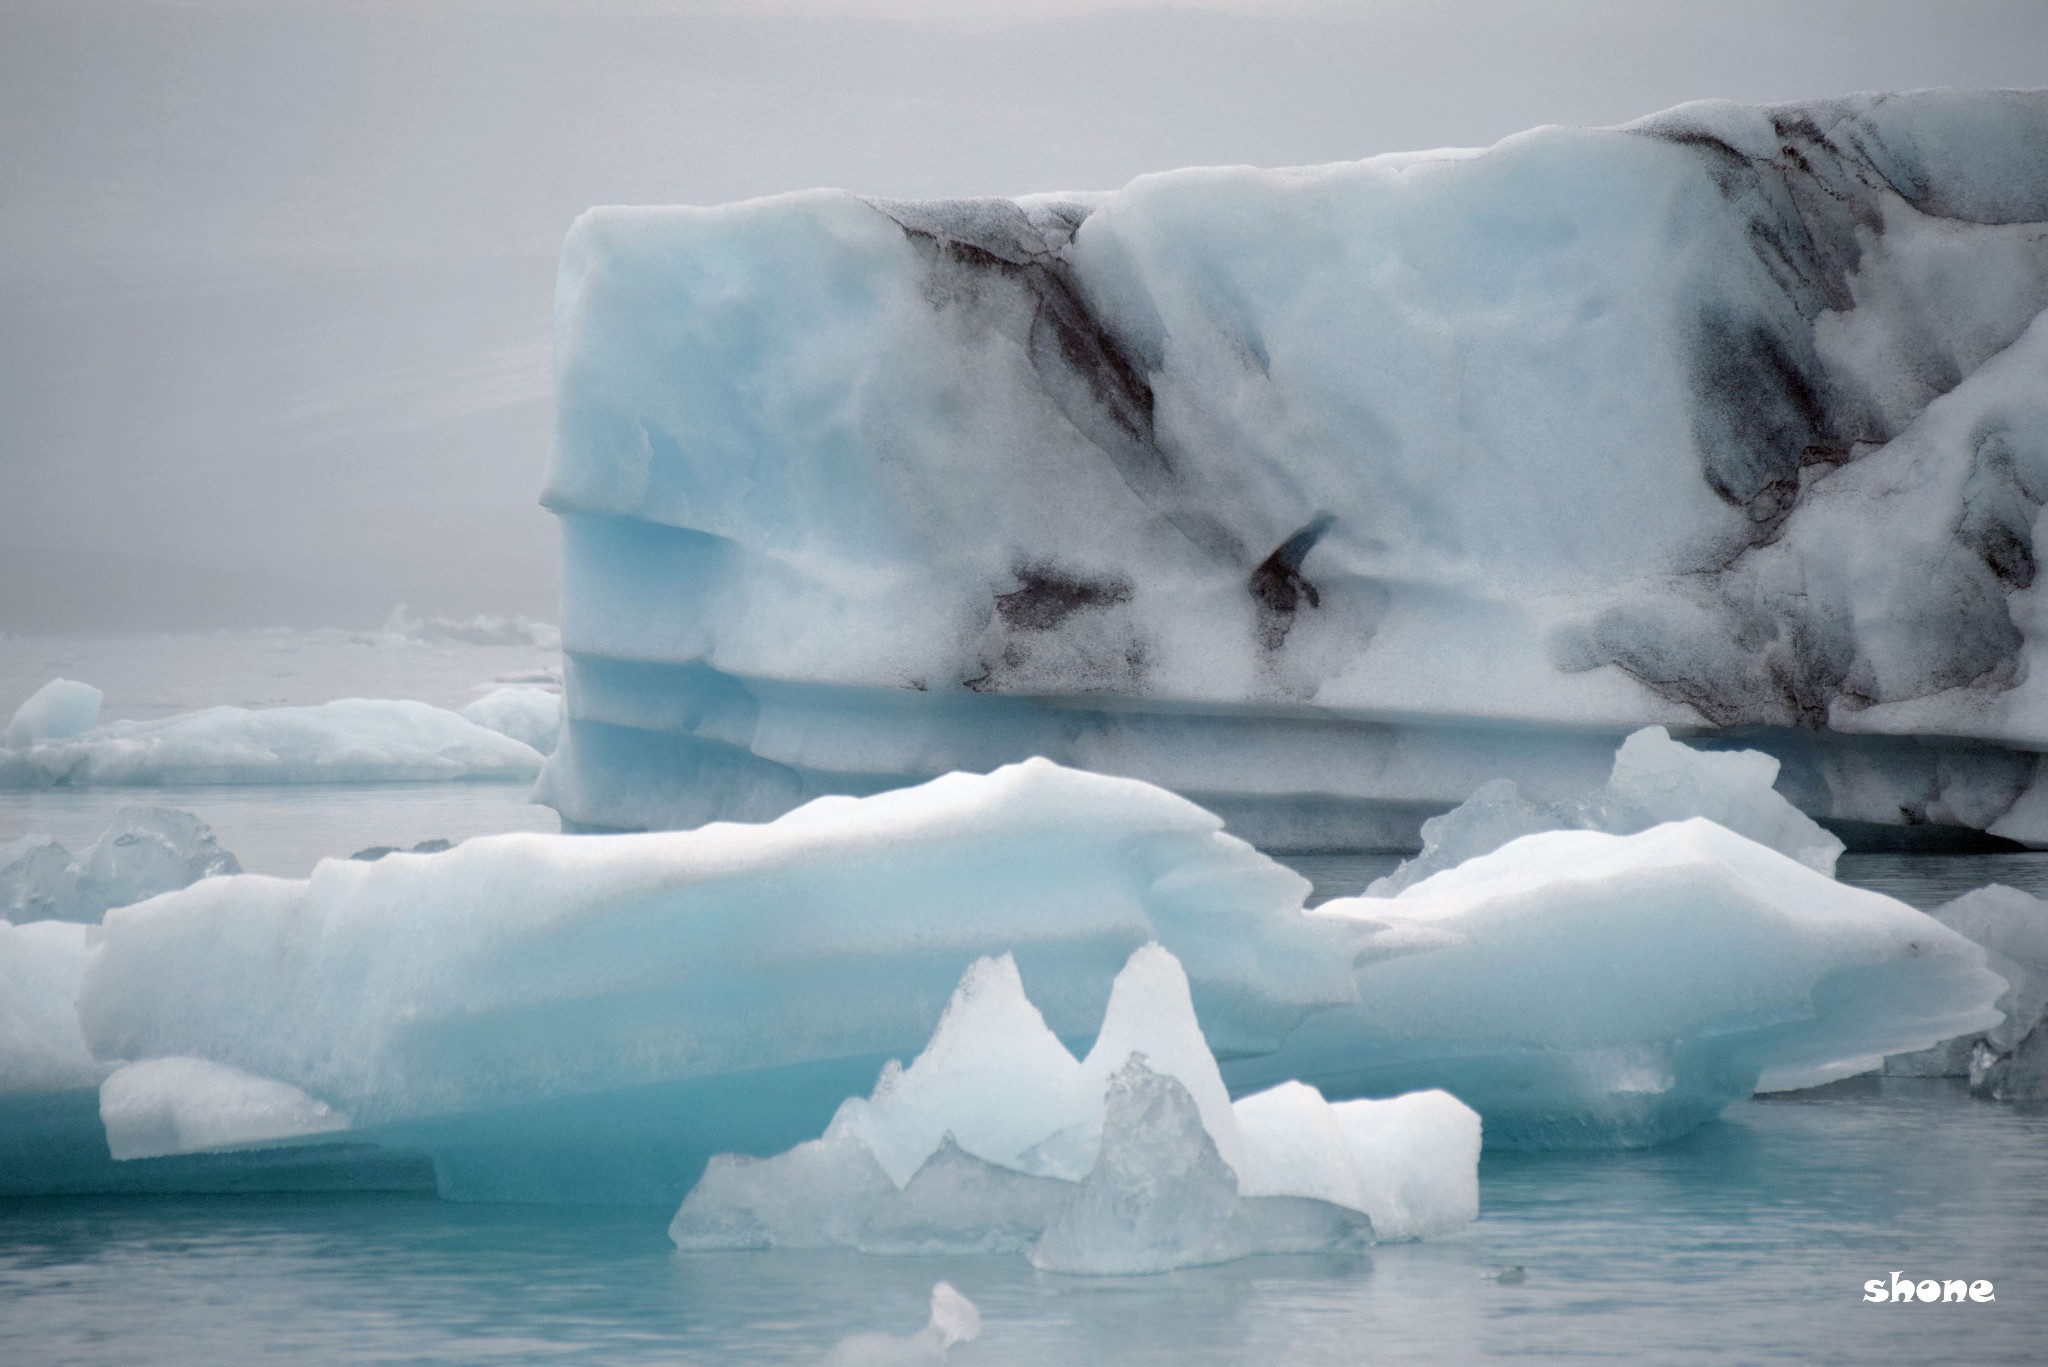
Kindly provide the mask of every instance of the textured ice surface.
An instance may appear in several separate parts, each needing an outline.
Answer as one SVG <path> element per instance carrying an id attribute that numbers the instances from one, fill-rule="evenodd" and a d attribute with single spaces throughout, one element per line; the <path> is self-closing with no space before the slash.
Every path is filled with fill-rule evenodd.
<path id="1" fill-rule="evenodd" d="M 151 721 L 118 721 L 70 735 L 0 749 L 0 786 L 229 784 L 530 779 L 538 773 L 542 758 L 531 746 L 450 712 L 416 701 L 345 699 L 314 706 L 256 709 L 222 706 Z"/>
<path id="2" fill-rule="evenodd" d="M 1995 1025 L 2002 982 L 1984 967 L 1984 950 L 1922 913 L 1883 895 L 1848 886 L 1701 818 L 1627 835 L 1558 830 L 1523 837 L 1387 898 L 1335 899 L 1310 912 L 1310 918 L 1378 923 L 1382 950 L 1410 942 L 1423 951 L 1360 963 L 1356 1002 L 1309 1018 L 1274 1055 L 1226 1061 L 1223 1071 L 1235 1092 L 1298 1077 L 1334 1096 L 1375 1096 L 1441 1086 L 1484 1115 L 1488 1144 L 1541 1147 L 1653 1143 L 1683 1133 L 1759 1087 L 1807 1086 L 1877 1066 L 1877 1056 Z"/>
<path id="3" fill-rule="evenodd" d="M 90 685 L 62 678 L 51 680 L 18 707 L 4 731 L 0 731 L 0 747 L 24 748 L 41 741 L 64 739 L 90 730 L 98 725 L 103 693 Z"/>
<path id="4" fill-rule="evenodd" d="M 433 1150 L 450 1193 L 677 1202 L 712 1152 L 774 1151 L 820 1132 L 841 1098 L 867 1089 L 884 1059 L 911 1055 L 928 1037 L 963 969 L 978 957 L 1011 949 L 1055 1033 L 1081 1039 L 1098 1030 L 1112 980 L 1132 949 L 1156 938 L 1185 962 L 1212 1043 L 1235 1050 L 1269 1050 L 1307 1013 L 1351 993 L 1350 963 L 1369 936 L 1299 915 L 1306 882 L 1219 830 L 1217 818 L 1160 789 L 1035 762 L 865 799 L 825 799 L 772 824 L 631 837 L 478 837 L 444 853 L 322 863 L 309 880 L 222 878 L 110 915 L 81 1006 L 88 1033 L 108 1059 L 199 1056 L 294 1085 L 380 1133 Z"/>
<path id="5" fill-rule="evenodd" d="M 1702 816 L 1831 876 L 1844 845 L 1774 790 L 1780 761 L 1756 751 L 1703 752 L 1674 741 L 1662 726 L 1634 732 L 1619 749 L 1605 787 L 1569 800 L 1545 804 L 1530 800 L 1511 779 L 1490 781 L 1454 810 L 1423 823 L 1421 852 L 1366 888 L 1367 896 L 1391 896 L 1433 874 L 1493 850 L 1522 835 L 1550 829 L 1590 829 L 1625 835 L 1671 821 Z"/>
<path id="6" fill-rule="evenodd" d="M 80 1029 L 76 1003 L 88 953 L 87 927 L 53 920 L 20 925 L 0 922 L 0 1095 L 46 1093 L 97 1085 L 108 1069 L 93 1059 Z"/>
<path id="7" fill-rule="evenodd" d="M 860 792 L 1033 755 L 1164 783 L 1269 847 L 1401 847 L 1424 819 L 1505 774 L 1545 804 L 1596 786 L 1620 736 L 1649 724 L 1731 732 L 1786 762 L 1780 788 L 1807 813 L 1856 822 L 1968 827 L 2048 845 L 2047 712 L 2032 532 L 2048 486 L 2048 168 L 2048 94 L 1919 92 L 1770 107 L 1693 104 L 1621 129 L 1538 128 L 1479 153 L 1405 155 L 1279 172 L 1217 167 L 1146 176 L 1108 195 L 905 204 L 822 190 L 714 208 L 596 209 L 569 236 L 558 304 L 560 436 L 545 498 L 563 519 L 568 726 L 542 790 L 569 821 L 629 829 L 771 816 L 822 792 Z"/>
<path id="8" fill-rule="evenodd" d="M 108 914 L 86 966 L 82 927 L 22 926 L 36 943 L 77 946 L 9 1057 L 72 1059 L 96 1087 L 96 1067 L 172 1056 L 202 1058 L 288 1085 L 352 1118 L 354 1139 L 432 1153 L 443 1192 L 465 1198 L 677 1204 L 714 1153 L 774 1154 L 824 1132 L 843 1099 L 860 1095 L 877 1142 L 863 1176 L 895 1187 L 953 1133 L 963 1161 L 932 1180 L 970 1184 L 983 1163 L 1066 1181 L 1090 1163 L 1092 1110 L 1063 1111 L 1074 1074 L 1102 1083 L 1135 1050 L 1188 1091 L 1227 1164 L 1243 1158 L 1224 1099 L 1300 1080 L 1336 1103 L 1443 1087 L 1484 1115 L 1490 1143 L 1648 1143 L 1683 1133 L 1759 1082 L 1831 1073 L 1850 1058 L 1918 1048 L 1996 1024 L 2003 982 L 1981 967 L 1983 950 L 1898 901 L 1849 887 L 1701 819 L 1629 836 L 1557 831 L 1526 837 L 1392 897 L 1349 899 L 1304 914 L 1305 881 L 1221 830 L 1217 818 L 1158 787 L 1034 762 L 861 798 L 824 798 L 769 824 L 638 835 L 477 837 L 445 852 L 322 862 L 308 880 L 219 876 Z M 877 1073 L 927 1043 L 970 964 L 1009 952 L 1016 973 L 979 969 L 955 1015 L 1001 1022 L 1004 1078 L 993 1086 L 944 1041 L 882 1088 Z M 1187 977 L 1138 964 L 1113 1009 L 1110 986 L 1134 950 L 1156 941 Z M 1037 1107 L 1074 1118 L 1029 1135 Z M 1158 1028 L 1191 1007 L 1201 1032 Z M 1221 1060 L 1222 1086 L 1209 1077 L 1202 1036 Z M 1004 1201 L 1037 1199 L 1005 1178 Z"/>
<path id="9" fill-rule="evenodd" d="M 47 837 L 33 836 L 0 847 L 0 918 L 17 922 L 46 919 L 89 922 L 98 920 L 106 910 L 184 887 L 202 878 L 242 872 L 233 854 L 221 848 L 209 826 L 188 812 L 161 807 L 126 807 L 96 843 L 74 860 L 63 847 Z"/>
<path id="10" fill-rule="evenodd" d="M 1969 1076 L 1974 1090 L 2001 1100 L 2048 1100 L 2048 1080 L 2041 1067 L 2042 1045 L 2048 1042 L 2048 903 L 2017 889 L 1996 884 L 1975 890 L 1932 911 L 1933 918 L 1986 948 L 1989 967 L 2009 984 L 1996 1004 L 2004 1019 L 1987 1030 L 1954 1038 L 1927 1050 L 1886 1058 L 1884 1071 L 1895 1076 Z"/>
<path id="11" fill-rule="evenodd" d="M 1477 1215 L 1478 1115 L 1442 1093 L 1332 1107 L 1312 1088 L 1298 1084 L 1231 1104 L 1200 1030 L 1179 963 L 1155 944 L 1137 950 L 1118 977 L 1093 1048 L 1079 1061 L 1047 1031 L 1008 958 L 978 960 L 964 975 L 932 1040 L 908 1069 L 889 1063 L 870 1097 L 846 1100 L 823 1136 L 771 1159 L 719 1156 L 676 1214 L 670 1234 L 684 1248 L 851 1247 L 875 1253 L 1027 1252 L 1042 1269 L 1083 1273 L 1153 1272 L 1267 1252 L 1320 1251 L 1369 1241 L 1382 1210 L 1396 1239 L 1450 1231 Z"/>
<path id="12" fill-rule="evenodd" d="M 113 1071 L 100 1085 L 100 1112 L 112 1158 L 126 1160 L 227 1149 L 261 1147 L 348 1128 L 349 1118 L 291 1086 L 204 1059 L 168 1057 L 130 1064 Z"/>
<path id="13" fill-rule="evenodd" d="M 555 747 L 561 724 L 561 696 L 553 690 L 531 684 L 502 686 L 458 710 L 460 715 L 482 726 L 525 743 L 544 755 Z"/>

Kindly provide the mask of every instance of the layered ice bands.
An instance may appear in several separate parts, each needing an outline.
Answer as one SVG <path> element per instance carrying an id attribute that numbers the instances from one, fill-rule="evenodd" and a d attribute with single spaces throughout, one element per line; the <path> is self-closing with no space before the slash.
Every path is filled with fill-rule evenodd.
<path id="1" fill-rule="evenodd" d="M 633 829 L 770 817 L 821 793 L 871 791 L 1032 755 L 1162 783 L 1213 808 L 1255 842 L 1292 848 L 1413 844 L 1421 820 L 1509 773 L 1544 803 L 1596 786 L 1620 735 L 1646 725 L 1733 732 L 1785 762 L 1780 788 L 1811 815 L 1874 826 L 1956 826 L 2048 845 L 2048 795 L 2034 755 L 2048 744 L 2032 546 L 2048 470 L 2048 96 L 1929 92 L 1766 108 L 1694 104 L 1618 130 L 1538 129 L 1485 150 L 1399 155 L 1318 168 L 1177 170 L 1105 194 L 903 204 L 825 190 L 716 208 L 595 209 L 570 234 L 558 297 L 559 440 L 545 495 L 564 523 L 568 724 L 543 792 L 572 823 Z"/>

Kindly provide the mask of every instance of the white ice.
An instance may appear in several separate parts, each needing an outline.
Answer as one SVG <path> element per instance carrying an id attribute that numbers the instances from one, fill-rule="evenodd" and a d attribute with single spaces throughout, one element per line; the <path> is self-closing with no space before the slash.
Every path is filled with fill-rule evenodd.
<path id="1" fill-rule="evenodd" d="M 1630 735 L 1619 748 L 1605 786 L 1567 800 L 1545 803 L 1530 800 L 1511 779 L 1488 782 L 1462 805 L 1423 824 L 1423 850 L 1366 889 L 1367 896 L 1391 896 L 1431 875 L 1498 848 L 1517 837 L 1548 829 L 1587 829 L 1627 835 L 1667 822 L 1702 816 L 1830 876 L 1844 847 L 1841 841 L 1796 808 L 1774 788 L 1781 764 L 1773 757 L 1751 750 L 1702 751 L 1673 740 L 1664 727 L 1649 727 Z"/>
<path id="2" fill-rule="evenodd" d="M 42 741 L 61 740 L 89 731 L 97 726 L 103 697 L 102 691 L 87 684 L 55 677 L 17 707 L 4 731 L 0 731 L 0 748 L 21 749 Z"/>
<path id="3" fill-rule="evenodd" d="M 1337 1103 L 1443 1088 L 1484 1116 L 1488 1142 L 1511 1146 L 1644 1144 L 1681 1135 L 1759 1085 L 1992 1027 L 2004 982 L 1983 967 L 1984 950 L 1899 901 L 1853 888 L 1700 818 L 1628 836 L 1569 830 L 1530 835 L 1388 898 L 1344 899 L 1304 913 L 1307 882 L 1223 831 L 1215 816 L 1155 786 L 1033 762 L 860 798 L 824 798 L 768 824 L 642 835 L 477 837 L 445 852 L 322 862 L 308 879 L 217 876 L 107 914 L 76 991 L 77 1017 L 34 1039 L 84 1038 L 96 1067 L 173 1056 L 206 1059 L 289 1085 L 352 1117 L 358 1139 L 431 1152 L 444 1193 L 467 1198 L 662 1204 L 673 1210 L 715 1153 L 775 1153 L 824 1133 L 844 1098 L 875 1092 L 847 1114 L 875 1140 L 843 1168 L 849 1182 L 921 1191 L 916 1209 L 943 1221 L 948 1186 L 989 1186 L 1026 1223 L 1048 1182 L 1067 1182 L 1093 1159 L 1096 1088 L 1135 1050 L 1190 1096 L 1222 1158 L 1256 1195 L 1265 1181 L 1223 1099 L 1301 1081 Z M 1008 952 L 1016 970 L 978 969 L 929 1057 L 876 1086 L 882 1067 L 925 1046 L 970 964 Z M 1000 1084 L 947 1041 L 980 1019 L 1004 1022 Z M 1110 988 L 1132 953 L 1152 941 L 1181 968 L 1141 955 L 1113 1009 Z M 891 1238 L 922 1240 L 912 1219 Z M 1095 1038 L 1087 1060 L 1060 1057 Z"/>
<path id="4" fill-rule="evenodd" d="M 1840 884 L 1813 868 L 1699 817 L 1624 836 L 1584 830 L 1537 832 L 1415 884 L 1396 896 L 1331 900 L 1309 917 L 1381 926 L 1383 948 L 1409 942 L 1418 952 L 1360 963 L 1356 1003 L 1313 1016 L 1272 1056 L 1234 1061 L 1225 1068 L 1234 1089 L 1300 1077 L 1338 1095 L 1380 1095 L 1424 1085 L 1442 1086 L 1485 1115 L 1489 1141 L 1541 1147 L 1657 1142 L 1688 1130 L 1755 1089 L 1809 1085 L 1870 1067 L 1871 1055 L 1917 1047 L 1995 1023 L 2002 982 L 1984 966 L 1984 950 L 1919 911 L 1882 894 Z"/>
<path id="5" fill-rule="evenodd" d="M 459 715 L 475 723 L 524 743 L 544 755 L 554 750 L 561 726 L 561 696 L 554 691 L 535 684 L 501 686 L 459 709 Z"/>
<path id="6" fill-rule="evenodd" d="M 1078 1060 L 1046 1030 L 1009 957 L 977 961 L 963 977 L 929 1045 L 907 1069 L 891 1062 L 870 1097 L 846 1100 L 823 1136 L 770 1159 L 716 1158 L 672 1221 L 671 1237 L 685 1248 L 846 1246 L 879 1253 L 1026 1251 L 1042 1269 L 1091 1273 L 1153 1272 L 1252 1254 L 1351 1246 L 1373 1236 L 1400 1239 L 1451 1232 L 1477 1216 L 1478 1114 L 1441 1092 L 1330 1106 L 1314 1088 L 1294 1083 L 1231 1104 L 1205 1042 L 1178 961 L 1155 944 L 1137 950 L 1118 977 L 1092 1050 Z"/>
<path id="7" fill-rule="evenodd" d="M 76 1003 L 88 955 L 87 927 L 53 920 L 19 925 L 0 922 L 0 1096 L 54 1092 L 97 1085 L 109 1068 L 95 1060 L 81 1032 Z"/>
<path id="8" fill-rule="evenodd" d="M 345 699 L 316 706 L 256 709 L 222 706 L 150 721 L 120 721 L 0 750 L 0 787 L 484 780 L 532 780 L 543 760 L 531 746 L 453 713 L 417 701 Z"/>
<path id="9" fill-rule="evenodd" d="M 347 1129 L 350 1119 L 294 1087 L 208 1060 L 166 1056 L 116 1068 L 100 1085 L 100 1112 L 112 1158 L 124 1160 L 209 1151 L 263 1147 Z"/>

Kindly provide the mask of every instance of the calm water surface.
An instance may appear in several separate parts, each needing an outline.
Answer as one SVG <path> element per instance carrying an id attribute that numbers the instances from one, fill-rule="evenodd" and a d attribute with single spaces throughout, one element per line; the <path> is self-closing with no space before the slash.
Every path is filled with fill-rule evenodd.
<path id="1" fill-rule="evenodd" d="M 1562 1362 L 2026 1363 L 2048 1360 L 2048 1117 L 1972 1100 L 1947 1081 L 1858 1080 L 1801 1098 L 1744 1103 L 1682 1143 L 1640 1153 L 1488 1156 L 1483 1168 L 1483 1218 L 1462 1237 L 1348 1257 L 1263 1259 L 1139 1280 L 1070 1279 L 1034 1273 L 1021 1258 L 875 1259 L 833 1254 L 678 1255 L 664 1238 L 665 1213 L 453 1205 L 409 1196 L 55 1199 L 0 1204 L 0 1363 L 51 1364 L 816 1362 L 848 1333 L 914 1331 L 933 1280 L 949 1279 L 981 1306 L 985 1331 L 947 1360 L 968 1363 L 1456 1363 L 1539 1357 Z M 1994 1281 L 1991 1305 L 1864 1305 L 1860 1284 L 1893 1271 Z M 1525 1279 L 1503 1284 L 1498 1273 L 1518 1265 Z"/>

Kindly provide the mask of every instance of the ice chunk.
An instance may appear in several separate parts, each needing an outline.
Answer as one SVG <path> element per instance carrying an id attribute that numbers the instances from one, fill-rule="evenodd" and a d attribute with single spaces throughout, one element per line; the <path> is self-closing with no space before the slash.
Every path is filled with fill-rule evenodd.
<path id="1" fill-rule="evenodd" d="M 47 835 L 31 835 L 0 846 L 0 920 L 18 923 L 42 920 L 90 920 L 98 918 L 99 910 L 82 914 L 79 909 L 78 886 L 80 874 L 68 849 Z"/>
<path id="2" fill-rule="evenodd" d="M 930 1320 L 924 1329 L 909 1337 L 877 1334 L 856 1334 L 840 1341 L 826 1359 L 827 1367 L 912 1367 L 916 1364 L 942 1362 L 951 1346 L 977 1338 L 982 1324 L 977 1306 L 948 1283 L 941 1281 L 932 1286 Z"/>
<path id="3" fill-rule="evenodd" d="M 225 1149 L 261 1147 L 347 1129 L 349 1118 L 292 1086 L 203 1059 L 166 1056 L 115 1069 L 100 1085 L 100 1111 L 110 1152 L 117 1161 Z"/>
<path id="4" fill-rule="evenodd" d="M 819 1134 L 842 1099 L 869 1087 L 885 1059 L 910 1056 L 927 1041 L 963 971 L 977 958 L 1011 949 L 1052 1034 L 1083 1040 L 1100 1029 L 1113 980 L 1133 950 L 1155 939 L 1180 958 L 1211 1044 L 1235 1051 L 1271 1050 L 1304 1015 L 1352 994 L 1351 963 L 1371 934 L 1299 913 L 1307 882 L 1221 831 L 1215 816 L 1149 785 L 1030 763 L 863 799 L 826 798 L 770 824 L 611 837 L 516 834 L 472 839 L 442 854 L 321 863 L 308 880 L 217 878 L 109 915 L 80 1009 L 89 1035 L 107 1059 L 198 1056 L 293 1085 L 353 1115 L 358 1131 L 433 1149 L 450 1194 L 677 1203 L 714 1152 L 772 1152 Z M 997 1144 L 995 1119 L 986 1133 L 960 1121 L 961 1140 Z M 918 1141 L 936 1145 L 951 1118 Z"/>
<path id="5" fill-rule="evenodd" d="M 259 709 L 217 707 L 150 721 L 121 721 L 21 748 L 0 749 L 0 787 L 246 783 L 489 780 L 529 780 L 537 774 L 543 759 L 532 747 L 456 714 L 415 701 L 346 699 L 315 706 Z"/>
<path id="6" fill-rule="evenodd" d="M 0 1095 L 27 1094 L 96 1086 L 108 1070 L 94 1059 L 81 1032 L 77 1012 L 77 999 L 88 956 L 87 927 L 55 921 L 43 921 L 20 925 L 0 923 Z"/>
<path id="7" fill-rule="evenodd" d="M 1395 943 L 1410 938 L 1424 950 L 1360 964 L 1357 1002 L 1313 1015 L 1272 1055 L 1226 1061 L 1225 1077 L 1238 1092 L 1300 1078 L 1334 1097 L 1373 1097 L 1441 1086 L 1484 1116 L 1488 1144 L 1535 1147 L 1654 1143 L 1684 1132 L 1760 1086 L 1807 1085 L 1858 1070 L 1869 1055 L 1918 1047 L 1996 1023 L 2002 982 L 1984 966 L 1984 950 L 1927 916 L 1885 895 L 1839 884 L 1808 866 L 1698 817 L 1625 837 L 1583 830 L 1530 834 L 1386 898 L 1336 899 L 1308 913 L 1313 918 L 1377 922 Z"/>
<path id="8" fill-rule="evenodd" d="M 1951 1039 L 1931 1049 L 1887 1058 L 1884 1071 L 1895 1076 L 1970 1076 L 1973 1090 L 2004 1100 L 2041 1099 L 2038 1062 L 2030 1067 L 2021 1056 L 2040 1049 L 2036 1036 L 2048 1037 L 2048 904 L 2016 888 L 1993 884 L 1963 895 L 1932 911 L 1933 918 L 1985 948 L 1989 967 L 2009 984 L 1996 1004 L 2003 1018 L 1988 1030 Z"/>
<path id="9" fill-rule="evenodd" d="M 684 1248 L 844 1246 L 874 1253 L 923 1254 L 1030 1250 L 1041 1267 L 1080 1272 L 1152 1271 L 1256 1253 L 1346 1247 L 1372 1237 L 1371 1207 L 1387 1211 L 1397 1239 L 1448 1231 L 1476 1216 L 1479 1118 L 1442 1093 L 1332 1108 L 1314 1088 L 1293 1084 L 1230 1105 L 1201 1035 L 1178 963 L 1156 944 L 1137 951 L 1119 975 L 1094 1049 L 1079 1063 L 1038 1022 L 1006 957 L 970 967 L 929 1047 L 907 1070 L 890 1064 L 871 1099 L 848 1099 L 823 1137 L 773 1159 L 717 1158 L 675 1215 L 670 1234 Z M 970 1145 L 930 1135 L 947 1123 L 975 1136 Z M 1165 1045 L 1167 1063 L 1157 1070 L 1137 1043 Z M 885 1153 L 899 1165 L 918 1164 L 907 1180 L 886 1170 Z M 1015 1097 L 1001 1090 L 1014 1071 L 1025 1083 Z"/>
<path id="10" fill-rule="evenodd" d="M 1368 887 L 1367 896 L 1391 896 L 1433 874 L 1493 850 L 1518 837 L 1544 830 L 1589 829 L 1627 835 L 1667 822 L 1702 816 L 1831 876 L 1844 844 L 1774 790 L 1780 761 L 1756 751 L 1706 752 L 1675 742 L 1663 727 L 1648 727 L 1629 736 L 1617 752 L 1606 786 L 1575 799 L 1546 804 L 1530 801 L 1512 780 L 1491 781 L 1456 809 L 1423 824 L 1423 851 Z"/>
<path id="11" fill-rule="evenodd" d="M 0 918 L 19 922 L 36 919 L 96 922 L 106 910 L 190 885 L 198 879 L 241 872 L 235 856 L 221 848 L 208 825 L 192 814 L 170 808 L 126 807 L 96 843 L 75 859 L 49 837 L 29 837 L 0 848 Z"/>
<path id="12" fill-rule="evenodd" d="M 528 745 L 544 756 L 554 749 L 560 731 L 562 702 L 559 693 L 537 685 L 522 684 L 499 687 L 459 709 L 460 715 L 480 725 Z"/>
<path id="13" fill-rule="evenodd" d="M 92 685 L 57 677 L 48 682 L 16 710 L 4 731 L 0 731 L 0 747 L 22 749 L 39 742 L 65 739 L 91 730 L 98 725 L 103 693 Z"/>
<path id="14" fill-rule="evenodd" d="M 1233 1168 L 1221 1158 L 1194 1099 L 1176 1079 L 1151 1072 L 1141 1055 L 1133 1055 L 1112 1081 L 1105 1104 L 1102 1144 L 1096 1165 L 1029 1254 L 1033 1265 L 1047 1271 L 1102 1275 L 1144 1274 L 1230 1260 L 1256 1253 L 1315 1252 L 1366 1245 L 1372 1238 L 1372 1224 L 1363 1213 L 1324 1201 L 1285 1196 L 1243 1197 Z"/>

